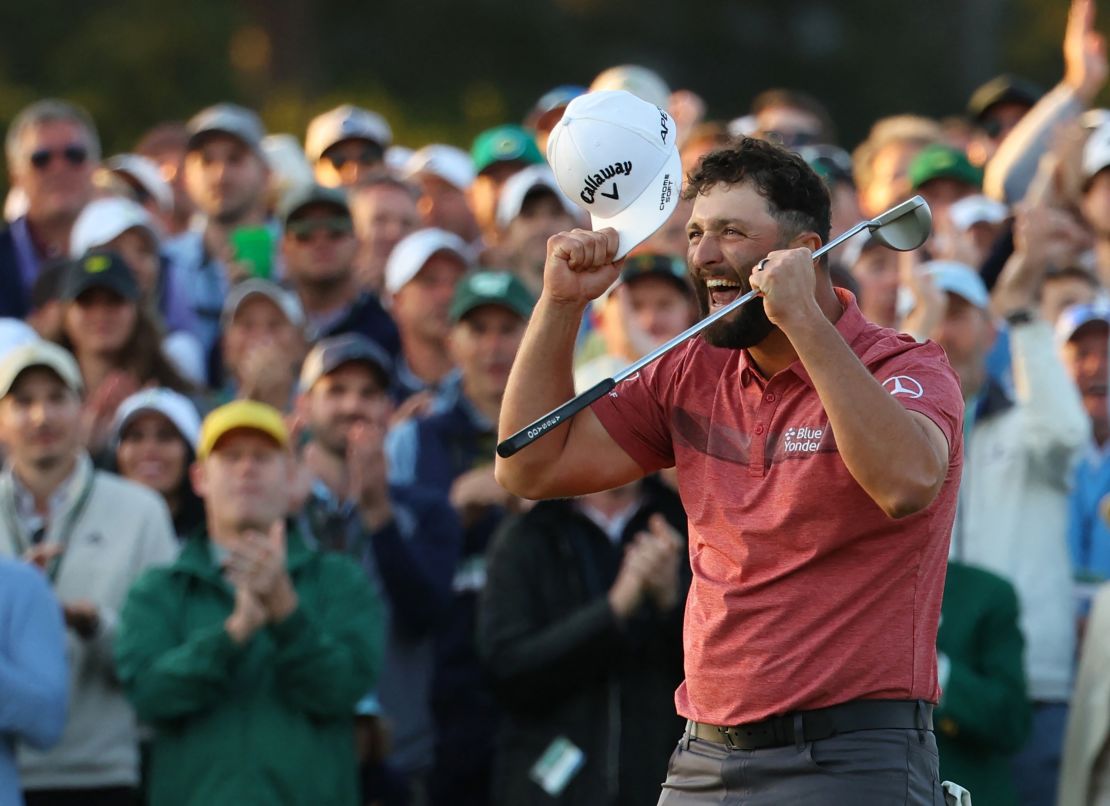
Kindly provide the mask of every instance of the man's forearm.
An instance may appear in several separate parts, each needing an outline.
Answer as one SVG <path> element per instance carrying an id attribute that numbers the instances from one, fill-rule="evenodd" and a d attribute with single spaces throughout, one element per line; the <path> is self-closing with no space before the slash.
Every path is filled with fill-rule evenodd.
<path id="1" fill-rule="evenodd" d="M 904 516 L 927 506 L 935 496 L 947 473 L 947 455 L 942 456 L 921 423 L 885 390 L 866 368 L 827 319 L 815 318 L 804 325 L 794 328 L 788 335 L 813 383 L 825 409 L 841 457 L 850 473 L 876 503 L 891 517 Z"/>
<path id="2" fill-rule="evenodd" d="M 504 440 L 540 417 L 573 397 L 573 352 L 583 312 L 583 307 L 555 303 L 542 295 L 535 308 L 511 371 L 502 404 L 499 426 L 499 439 Z M 509 459 L 498 458 L 499 472 L 507 471 L 511 474 L 527 474 L 530 469 L 556 459 L 567 434 L 566 424 L 561 424 L 552 432 Z"/>

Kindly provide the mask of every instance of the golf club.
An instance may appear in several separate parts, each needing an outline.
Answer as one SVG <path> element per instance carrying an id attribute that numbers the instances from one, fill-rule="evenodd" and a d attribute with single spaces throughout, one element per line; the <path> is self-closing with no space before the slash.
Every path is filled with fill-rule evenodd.
<path id="1" fill-rule="evenodd" d="M 604 380 L 533 422 L 498 445 L 496 453 L 503 458 L 508 458 L 613 389 L 617 383 L 630 377 L 672 349 L 757 296 L 757 292 L 753 289 L 706 317 L 610 378 Z M 872 239 L 884 246 L 899 251 L 910 251 L 921 246 L 929 236 L 932 222 L 930 209 L 922 196 L 914 196 L 872 219 L 861 221 L 814 252 L 812 257 L 815 261 L 840 244 L 864 230 L 868 230 Z"/>

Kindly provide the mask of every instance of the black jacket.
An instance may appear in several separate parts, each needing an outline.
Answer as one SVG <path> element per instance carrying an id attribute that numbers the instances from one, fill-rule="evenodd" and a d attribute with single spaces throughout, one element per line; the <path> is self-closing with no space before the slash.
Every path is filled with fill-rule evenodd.
<path id="1" fill-rule="evenodd" d="M 29 311 L 29 301 L 30 289 L 24 287 L 24 283 L 21 275 L 14 241 L 10 226 L 5 226 L 0 231 L 0 317 L 25 318 Z"/>
<path id="2" fill-rule="evenodd" d="M 682 677 L 681 621 L 690 574 L 685 552 L 679 566 L 680 596 L 677 605 L 665 614 L 644 603 L 623 628 L 614 620 L 606 594 L 615 579 L 623 551 L 569 501 L 546 501 L 505 524 L 493 541 L 487 561 L 487 580 L 479 613 L 478 645 L 504 708 L 495 769 L 495 804 L 529 806 L 558 803 L 579 806 L 655 803 L 669 758 L 684 726 L 674 711 L 674 692 Z M 565 737 L 583 751 L 586 761 L 557 800 L 531 780 L 528 772 L 555 738 Z M 658 511 L 685 536 L 686 519 L 677 495 L 655 480 L 645 480 L 643 504 L 625 528 L 622 539 L 626 543 L 646 528 L 649 516 Z"/>

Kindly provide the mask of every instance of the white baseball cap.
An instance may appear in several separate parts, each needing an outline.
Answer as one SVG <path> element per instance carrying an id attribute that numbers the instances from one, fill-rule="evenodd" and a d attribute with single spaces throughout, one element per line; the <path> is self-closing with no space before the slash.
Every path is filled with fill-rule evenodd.
<path id="1" fill-rule="evenodd" d="M 103 197 L 89 202 L 82 210 L 74 224 L 70 239 L 70 256 L 74 258 L 81 257 L 92 249 L 106 244 L 132 228 L 144 229 L 158 245 L 160 238 L 158 228 L 148 211 L 136 202 L 122 197 Z"/>
<path id="2" fill-rule="evenodd" d="M 78 364 L 71 353 L 54 343 L 39 339 L 26 342 L 7 351 L 0 360 L 0 398 L 6 397 L 21 373 L 34 367 L 44 367 L 54 372 L 68 388 L 77 394 L 81 394 L 84 385 Z"/>
<path id="3" fill-rule="evenodd" d="M 156 412 L 166 417 L 173 425 L 189 446 L 196 452 L 200 429 L 200 418 L 195 406 L 187 397 L 167 388 L 153 388 L 139 391 L 125 399 L 118 408 L 113 428 L 113 443 L 118 443 L 123 430 L 137 416 L 146 412 Z"/>
<path id="4" fill-rule="evenodd" d="M 1084 180 L 1089 180 L 1102 170 L 1110 166 L 1110 122 L 1103 124 L 1092 130 L 1084 146 L 1082 157 L 1082 173 Z"/>
<path id="5" fill-rule="evenodd" d="M 578 208 L 571 202 L 557 185 L 554 175 L 547 165 L 532 165 L 517 172 L 506 181 L 501 190 L 496 210 L 496 222 L 498 227 L 503 230 L 519 215 L 525 200 L 529 194 L 538 189 L 544 189 L 554 194 L 568 214 L 577 220 L 580 214 Z"/>
<path id="6" fill-rule="evenodd" d="M 939 290 L 955 294 L 980 309 L 989 310 L 990 302 L 990 295 L 980 275 L 971 267 L 960 262 L 947 260 L 935 260 L 924 263 L 921 267 L 928 275 Z"/>
<path id="7" fill-rule="evenodd" d="M 306 134 L 305 152 L 310 161 L 315 162 L 319 160 L 327 149 L 343 140 L 354 139 L 366 140 L 374 143 L 381 147 L 383 151 L 392 143 L 392 132 L 384 117 L 377 113 L 348 104 L 344 104 L 317 116 L 309 123 Z"/>
<path id="8" fill-rule="evenodd" d="M 589 91 L 620 90 L 629 92 L 653 105 L 665 108 L 669 105 L 670 89 L 664 80 L 654 71 L 638 65 L 622 65 L 606 69 L 595 78 L 589 87 Z"/>
<path id="9" fill-rule="evenodd" d="M 963 198 L 951 204 L 948 210 L 949 218 L 956 229 L 960 231 L 966 231 L 972 226 L 979 223 L 997 224 L 1005 220 L 1008 214 L 1008 209 L 1006 205 L 981 194 L 974 194 Z"/>
<path id="10" fill-rule="evenodd" d="M 457 255 L 468 269 L 471 261 L 468 247 L 462 239 L 453 233 L 438 228 L 425 228 L 411 233 L 396 244 L 389 256 L 385 268 L 385 288 L 390 294 L 394 294 L 413 279 L 433 255 L 441 251 L 447 251 Z"/>
<path id="11" fill-rule="evenodd" d="M 548 158 L 561 191 L 590 215 L 594 230 L 612 226 L 619 234 L 618 260 L 650 236 L 669 218 L 679 201 L 682 179 L 681 160 L 676 144 L 677 125 L 668 112 L 627 92 L 619 91 L 590 92 L 571 101 L 558 125 L 551 132 L 547 146 Z"/>
<path id="12" fill-rule="evenodd" d="M 110 158 L 105 162 L 104 167 L 114 173 L 124 174 L 142 186 L 143 190 L 152 197 L 163 212 L 173 211 L 174 202 L 172 189 L 155 163 L 149 158 L 135 154 L 120 154 Z"/>
<path id="13" fill-rule="evenodd" d="M 252 296 L 261 296 L 270 300 L 281 312 L 290 324 L 297 328 L 303 328 L 307 320 L 301 303 L 296 294 L 271 281 L 260 278 L 250 278 L 233 286 L 225 301 L 221 318 L 221 327 L 225 330 L 244 302 Z"/>
<path id="14" fill-rule="evenodd" d="M 412 155 L 401 173 L 402 177 L 407 180 L 423 174 L 430 174 L 440 178 L 462 191 L 468 190 L 474 181 L 475 173 L 472 159 L 468 153 L 458 148 L 444 144 L 431 144 L 419 149 Z"/>

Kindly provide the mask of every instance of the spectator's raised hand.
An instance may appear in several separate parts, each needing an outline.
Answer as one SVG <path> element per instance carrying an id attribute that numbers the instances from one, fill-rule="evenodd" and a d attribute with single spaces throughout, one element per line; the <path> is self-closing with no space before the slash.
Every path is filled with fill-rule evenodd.
<path id="1" fill-rule="evenodd" d="M 106 377 L 85 403 L 82 415 L 82 431 L 85 445 L 91 453 L 97 453 L 106 447 L 110 436 L 116 412 L 120 404 L 129 396 L 139 391 L 140 383 L 133 373 L 123 370 L 115 370 Z"/>
<path id="2" fill-rule="evenodd" d="M 682 545 L 681 535 L 658 512 L 649 519 L 649 531 L 640 533 L 635 544 L 636 556 L 635 560 L 639 565 L 646 592 L 660 611 L 666 611 L 674 607 L 678 598 L 678 571 Z"/>
<path id="3" fill-rule="evenodd" d="M 286 568 L 285 527 L 281 520 L 274 523 L 266 534 L 256 531 L 249 531 L 243 534 L 238 544 L 232 549 L 228 565 L 228 578 L 236 588 L 243 587 L 256 597 L 265 609 L 268 619 L 273 622 L 282 621 L 297 608 L 297 596 Z"/>
<path id="4" fill-rule="evenodd" d="M 1095 28 L 1096 5 L 1094 0 L 1073 0 L 1069 12 L 1063 44 L 1065 67 L 1064 83 L 1073 89 L 1084 103 L 1089 105 L 1101 89 L 1107 79 L 1108 69 L 1105 38 Z"/>

